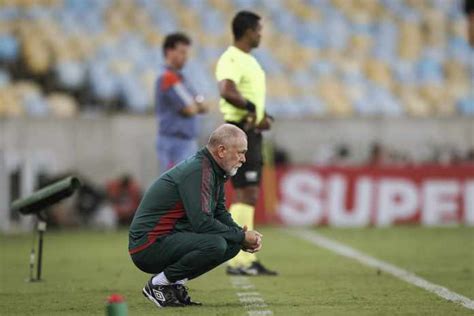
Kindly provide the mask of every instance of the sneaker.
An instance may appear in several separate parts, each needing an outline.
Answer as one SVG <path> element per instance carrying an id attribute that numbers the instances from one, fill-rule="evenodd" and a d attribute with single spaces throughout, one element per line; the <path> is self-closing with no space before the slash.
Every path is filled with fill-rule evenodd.
<path id="1" fill-rule="evenodd" d="M 227 275 L 236 276 L 254 276 L 258 274 L 258 272 L 255 268 L 249 267 L 246 268 L 242 267 L 232 267 L 228 266 L 226 271 Z"/>
<path id="2" fill-rule="evenodd" d="M 258 275 L 275 276 L 279 274 L 275 271 L 270 270 L 263 266 L 259 261 L 255 261 L 248 267 L 232 267 L 228 266 L 226 272 L 228 275 L 237 276 L 260 276 Z"/>
<path id="3" fill-rule="evenodd" d="M 177 297 L 174 289 L 172 285 L 153 285 L 150 279 L 145 286 L 142 291 L 144 296 L 154 303 L 158 307 L 181 307 L 185 305 L 180 302 Z"/>
<path id="4" fill-rule="evenodd" d="M 256 274 L 253 275 L 260 275 L 275 276 L 279 274 L 275 271 L 269 270 L 258 261 L 254 261 L 248 269 L 250 269 L 253 271 L 257 270 L 256 271 Z"/>
<path id="5" fill-rule="evenodd" d="M 252 276 L 257 274 L 257 272 L 258 271 L 247 268 L 237 267 L 232 267 L 228 266 L 226 269 L 226 273 L 227 275 L 236 276 Z"/>
<path id="6" fill-rule="evenodd" d="M 180 303 L 189 306 L 191 305 L 200 306 L 202 305 L 202 303 L 193 301 L 192 300 L 188 293 L 188 288 L 185 286 L 181 284 L 175 284 L 171 286 L 174 288 L 176 296 Z"/>

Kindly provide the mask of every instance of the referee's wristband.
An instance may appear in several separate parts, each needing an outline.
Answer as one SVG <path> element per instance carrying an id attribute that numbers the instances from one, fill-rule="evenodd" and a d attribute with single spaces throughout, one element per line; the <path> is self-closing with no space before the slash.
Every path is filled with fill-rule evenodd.
<path id="1" fill-rule="evenodd" d="M 256 108 L 255 104 L 248 100 L 247 99 L 245 106 L 245 107 L 249 112 L 254 113 L 256 112 Z"/>

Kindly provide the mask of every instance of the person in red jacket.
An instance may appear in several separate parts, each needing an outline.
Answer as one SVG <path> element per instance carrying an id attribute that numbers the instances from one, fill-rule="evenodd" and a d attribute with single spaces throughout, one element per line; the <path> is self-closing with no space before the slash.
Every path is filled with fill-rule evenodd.
<path id="1" fill-rule="evenodd" d="M 124 175 L 116 180 L 109 181 L 106 186 L 107 195 L 115 211 L 120 224 L 125 225 L 129 225 L 133 218 L 135 212 L 138 207 L 141 197 L 141 191 L 139 185 L 128 175 Z"/>

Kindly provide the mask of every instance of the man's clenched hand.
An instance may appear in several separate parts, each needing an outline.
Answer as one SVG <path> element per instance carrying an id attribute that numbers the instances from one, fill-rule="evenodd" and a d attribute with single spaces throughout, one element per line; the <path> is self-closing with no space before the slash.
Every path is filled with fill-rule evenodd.
<path id="1" fill-rule="evenodd" d="M 242 244 L 242 250 L 243 250 L 250 253 L 254 253 L 260 251 L 262 247 L 262 239 L 263 235 L 256 231 L 248 231 L 248 227 L 245 225 L 243 229 L 245 236 L 244 240 Z"/>

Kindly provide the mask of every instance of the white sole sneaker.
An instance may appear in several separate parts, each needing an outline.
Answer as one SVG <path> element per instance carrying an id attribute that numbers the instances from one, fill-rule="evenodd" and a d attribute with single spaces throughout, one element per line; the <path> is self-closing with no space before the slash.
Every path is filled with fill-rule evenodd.
<path id="1" fill-rule="evenodd" d="M 161 305 L 153 296 L 149 294 L 145 286 L 142 290 L 143 295 L 148 299 L 154 303 L 157 307 L 161 308 L 165 307 Z"/>

